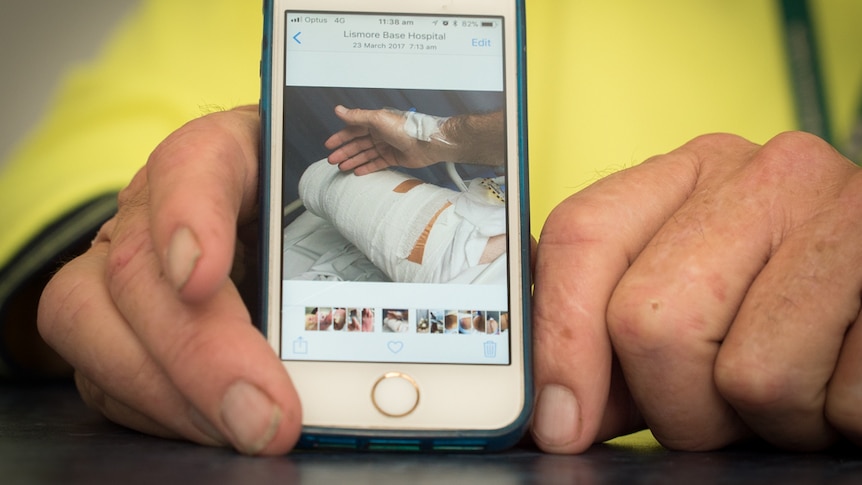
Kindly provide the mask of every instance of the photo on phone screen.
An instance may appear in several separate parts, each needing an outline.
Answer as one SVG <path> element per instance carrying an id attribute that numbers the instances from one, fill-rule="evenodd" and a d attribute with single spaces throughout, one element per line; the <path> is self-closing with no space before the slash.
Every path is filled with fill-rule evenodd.
<path id="1" fill-rule="evenodd" d="M 497 17 L 375 14 L 301 11 L 285 12 L 283 114 L 283 200 L 281 356 L 282 360 L 506 365 L 510 363 L 509 304 L 507 115 L 504 75 L 503 18 Z"/>

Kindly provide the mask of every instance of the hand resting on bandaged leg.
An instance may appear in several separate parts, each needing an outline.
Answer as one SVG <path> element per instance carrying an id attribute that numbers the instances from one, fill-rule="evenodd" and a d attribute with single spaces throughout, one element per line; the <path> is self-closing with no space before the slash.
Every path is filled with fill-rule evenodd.
<path id="1" fill-rule="evenodd" d="M 325 146 L 333 151 L 327 159 L 316 163 L 307 169 L 300 182 L 300 197 L 310 213 L 331 223 L 344 238 L 354 245 L 392 280 L 404 282 L 473 282 L 484 266 L 495 261 L 505 263 L 505 179 L 476 179 L 467 185 L 460 181 L 461 193 L 426 183 L 397 172 L 381 170 L 395 166 L 419 168 L 443 161 L 498 166 L 502 166 L 505 159 L 502 112 L 439 117 L 421 113 L 382 109 L 375 110 L 353 109 L 337 106 L 334 112 L 348 125 L 325 141 Z M 498 264 L 482 278 L 484 283 L 502 283 L 505 264 Z M 315 280 L 322 271 L 313 271 Z M 355 175 L 363 175 L 361 181 Z"/>
<path id="2" fill-rule="evenodd" d="M 505 159 L 504 121 L 502 111 L 461 115 L 449 117 L 439 117 L 422 113 L 389 109 L 368 110 L 364 109 L 348 109 L 339 105 L 334 112 L 347 126 L 326 140 L 325 147 L 333 151 L 328 158 L 330 164 L 337 165 L 343 171 L 353 171 L 359 176 L 391 167 L 420 168 L 443 162 L 492 166 L 502 166 Z"/>

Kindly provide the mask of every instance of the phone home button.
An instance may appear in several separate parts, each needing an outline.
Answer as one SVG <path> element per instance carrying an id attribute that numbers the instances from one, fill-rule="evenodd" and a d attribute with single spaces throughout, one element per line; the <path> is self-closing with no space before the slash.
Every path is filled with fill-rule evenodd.
<path id="1" fill-rule="evenodd" d="M 376 409 L 381 413 L 390 417 L 402 417 L 414 412 L 419 402 L 419 388 L 415 380 L 408 375 L 398 372 L 388 372 L 379 378 L 374 385 L 371 392 L 372 401 Z"/>

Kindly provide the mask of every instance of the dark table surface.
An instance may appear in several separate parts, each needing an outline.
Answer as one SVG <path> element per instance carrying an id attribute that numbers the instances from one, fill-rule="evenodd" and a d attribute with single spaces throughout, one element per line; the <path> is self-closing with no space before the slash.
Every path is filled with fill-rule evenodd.
<path id="1" fill-rule="evenodd" d="M 445 455 L 299 452 L 277 458 L 250 458 L 227 450 L 150 437 L 111 424 L 83 405 L 71 384 L 56 384 L 40 386 L 0 386 L 0 484 L 60 483 L 181 484 L 187 485 L 219 483 L 255 484 L 259 483 L 358 484 L 514 484 L 691 483 L 699 485 L 764 483 L 787 484 L 862 484 L 862 451 L 849 449 L 821 454 L 784 453 L 761 447 L 746 447 L 707 453 L 670 452 L 657 446 L 598 445 L 580 456 L 553 456 L 522 448 L 499 454 L 475 455 Z"/>

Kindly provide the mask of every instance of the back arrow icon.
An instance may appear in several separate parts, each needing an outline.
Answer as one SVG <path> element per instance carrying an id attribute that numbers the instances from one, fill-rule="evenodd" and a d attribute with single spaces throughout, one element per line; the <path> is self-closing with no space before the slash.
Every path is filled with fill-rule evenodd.
<path id="1" fill-rule="evenodd" d="M 297 32 L 293 37 L 292 36 L 293 40 L 299 44 L 303 44 L 302 43 L 299 39 L 299 35 L 300 36 L 302 32 Z"/>

